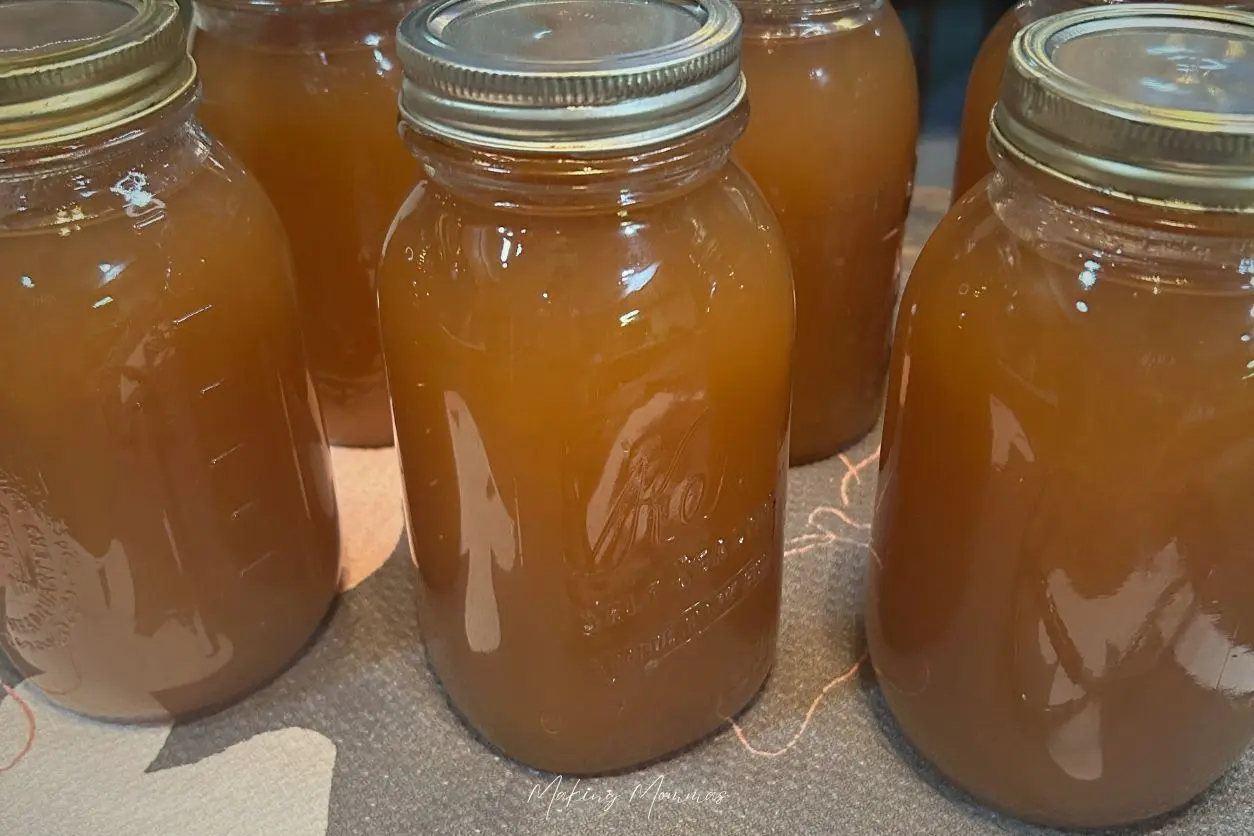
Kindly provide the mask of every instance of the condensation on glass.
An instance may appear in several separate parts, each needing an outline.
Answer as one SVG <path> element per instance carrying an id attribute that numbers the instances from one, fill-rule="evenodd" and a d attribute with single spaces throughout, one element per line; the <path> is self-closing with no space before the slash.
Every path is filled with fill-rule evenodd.
<path id="1" fill-rule="evenodd" d="M 989 118 L 997 98 L 1012 38 L 1027 24 L 1064 11 L 1090 6 L 1113 5 L 1117 0 L 1023 0 L 1004 14 L 983 42 L 969 79 L 963 113 L 953 186 L 952 199 L 956 202 L 981 179 L 994 170 L 988 151 Z M 1252 4 L 1207 0 L 1193 0 L 1194 5 L 1250 8 Z"/>
<path id="2" fill-rule="evenodd" d="M 392 443 L 392 429 L 377 321 L 376 278 L 382 243 L 396 210 L 421 174 L 420 165 L 396 138 L 396 108 L 402 73 L 395 54 L 395 26 L 415 0 L 198 0 L 193 52 L 205 84 L 201 120 L 258 178 L 279 211 L 292 247 L 305 341 L 331 444 L 376 447 Z"/>
<path id="3" fill-rule="evenodd" d="M 624 768 L 665 755 L 717 729 L 754 697 L 773 663 L 779 613 L 793 302 L 786 247 L 758 190 L 728 157 L 747 120 L 738 61 L 739 17 L 726 0 L 680 4 L 650 0 L 447 0 L 426 5 L 402 22 L 398 43 L 408 80 L 402 106 L 411 144 L 431 178 L 406 201 L 389 236 L 380 275 L 380 319 L 416 565 L 418 612 L 429 659 L 458 713 L 504 753 L 543 770 L 584 774 Z M 567 119 L 566 105 L 577 100 L 584 118 Z M 620 73 L 627 53 L 634 54 L 635 71 Z"/>
<path id="4" fill-rule="evenodd" d="M 793 465 L 826 458 L 865 435 L 879 420 L 887 371 L 892 314 L 897 296 L 900 249 L 913 178 L 918 122 L 916 79 L 908 39 L 892 6 L 881 0 L 819 0 L 776 3 L 737 0 L 746 21 L 742 59 L 752 105 L 751 124 L 734 154 L 762 189 L 777 216 L 788 243 L 795 284 L 797 321 L 790 445 Z"/>
<path id="5" fill-rule="evenodd" d="M 195 123 L 198 84 L 174 0 L 17 0 L 0 5 L 0 363 L 7 370 L 0 400 L 0 647 L 19 671 L 55 702 L 81 713 L 121 721 L 162 720 L 209 710 L 264 683 L 293 657 L 314 632 L 332 600 L 338 576 L 337 529 L 326 447 L 303 351 L 283 229 L 260 186 Z"/>
<path id="6" fill-rule="evenodd" d="M 889 705 L 908 738 L 951 779 L 995 807 L 1034 821 L 1069 827 L 1102 827 L 1145 819 L 1175 808 L 1200 793 L 1238 759 L 1254 735 L 1254 517 L 1249 510 L 1254 474 L 1254 26 L 1243 13 L 1170 6 L 1081 9 L 1029 26 L 1015 40 L 991 138 L 998 172 L 956 204 L 924 249 L 903 296 L 891 371 L 866 613 L 870 654 Z"/>

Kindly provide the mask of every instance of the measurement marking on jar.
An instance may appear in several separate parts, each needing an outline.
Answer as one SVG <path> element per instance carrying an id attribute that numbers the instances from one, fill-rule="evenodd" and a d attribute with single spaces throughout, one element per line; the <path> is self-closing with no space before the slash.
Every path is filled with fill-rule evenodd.
<path id="1" fill-rule="evenodd" d="M 279 399 L 283 409 L 284 423 L 287 438 L 290 443 L 290 455 L 294 463 L 296 474 L 304 473 L 304 469 L 297 442 L 298 436 L 293 425 L 291 411 L 288 402 L 287 394 L 281 371 L 276 365 L 273 370 L 278 389 Z M 315 519 L 314 506 L 311 502 L 304 477 L 298 477 L 296 481 L 299 487 L 304 511 L 306 519 Z"/>
<path id="2" fill-rule="evenodd" d="M 274 558 L 278 552 L 274 550 L 270 550 L 253 562 L 242 569 L 239 574 L 241 578 L 262 564 Z"/>
<path id="3" fill-rule="evenodd" d="M 216 466 L 225 459 L 240 450 L 245 446 L 245 442 L 240 442 L 210 460 L 210 466 Z"/>
<path id="4" fill-rule="evenodd" d="M 193 318 L 211 310 L 213 306 L 211 304 L 207 304 L 180 317 L 172 320 L 171 325 L 175 327 L 181 326 Z"/>

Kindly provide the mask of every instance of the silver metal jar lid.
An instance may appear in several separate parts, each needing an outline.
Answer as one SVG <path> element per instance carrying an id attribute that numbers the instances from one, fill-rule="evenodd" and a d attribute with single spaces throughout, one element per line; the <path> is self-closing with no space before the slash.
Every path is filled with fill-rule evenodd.
<path id="1" fill-rule="evenodd" d="M 1254 212 L 1254 15 L 1244 12 L 1192 6 L 1139 3 L 1071 11 L 1031 24 L 1017 35 L 1012 45 L 998 103 L 992 115 L 992 141 L 1015 158 L 1086 188 L 1141 202 L 1204 211 Z"/>
<path id="2" fill-rule="evenodd" d="M 740 70 L 740 16 L 731 0 L 434 0 L 413 11 L 399 24 L 397 46 L 405 76 L 400 101 L 402 117 L 420 131 L 457 142 L 490 149 L 539 153 L 590 153 L 641 148 L 669 141 L 706 127 L 731 112 L 744 97 L 745 83 Z"/>
<path id="3" fill-rule="evenodd" d="M 0 152 L 73 144 L 101 134 L 119 131 L 186 98 L 197 88 L 197 68 L 187 53 L 185 30 L 175 0 L 3 0 L 0 4 Z"/>

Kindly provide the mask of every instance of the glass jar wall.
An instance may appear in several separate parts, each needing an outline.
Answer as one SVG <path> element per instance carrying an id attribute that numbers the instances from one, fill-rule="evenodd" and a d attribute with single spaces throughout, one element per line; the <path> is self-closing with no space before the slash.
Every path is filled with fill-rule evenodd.
<path id="1" fill-rule="evenodd" d="M 396 104 L 402 74 L 395 55 L 395 26 L 416 0 L 301 0 L 282 4 L 271 0 L 199 0 L 193 52 L 204 78 L 205 100 L 200 112 L 207 128 L 227 145 L 259 179 L 282 216 L 292 247 L 306 341 L 331 443 L 354 446 L 389 445 L 392 434 L 377 322 L 376 273 L 383 240 L 396 209 L 421 173 L 419 165 L 396 138 Z"/>
<path id="2" fill-rule="evenodd" d="M 174 0 L 41 0 L 0 5 L 0 91 L 17 96 L 11 85 L 20 75 L 29 109 L 8 108 L 0 120 L 0 362 L 9 370 L 0 400 L 0 648 L 53 701 L 85 714 L 128 722 L 199 713 L 255 688 L 277 673 L 311 636 L 330 604 L 338 577 L 337 529 L 326 447 L 301 340 L 282 225 L 259 185 L 195 123 L 196 82 Z M 143 74 L 117 48 L 145 43 Z"/>
<path id="3" fill-rule="evenodd" d="M 380 317 L 418 581 L 418 610 L 429 659 L 457 710 L 491 743 L 532 767 L 583 775 L 629 767 L 671 752 L 718 728 L 756 694 L 772 665 L 779 613 L 793 300 L 785 247 L 759 191 L 728 156 L 747 119 L 735 54 L 739 21 L 729 3 L 490 0 L 487 4 L 446 0 L 422 8 L 401 25 L 402 54 L 415 91 L 443 84 L 444 72 L 462 73 L 477 121 L 473 127 L 407 92 L 403 107 L 431 181 L 411 194 L 389 237 L 380 277 Z M 651 57 L 668 55 L 687 36 L 675 73 L 691 125 L 649 104 Z M 480 57 L 490 51 L 497 65 L 548 71 L 499 94 L 522 108 L 484 109 Z M 574 65 L 587 71 L 587 121 L 547 120 L 561 111 Z M 622 53 L 634 50 L 642 66 L 627 107 L 608 94 Z M 481 51 L 429 55 L 422 44 L 434 32 Z M 630 45 L 602 36 L 631 31 Z"/>
<path id="4" fill-rule="evenodd" d="M 897 295 L 899 255 L 913 178 L 918 122 L 916 78 L 908 39 L 891 5 L 881 0 L 771 3 L 740 0 L 746 28 L 742 59 L 753 111 L 749 129 L 734 153 L 767 196 L 786 236 L 793 269 L 797 309 L 790 457 L 794 465 L 825 458 L 862 437 L 875 426 L 882 408 L 889 349 L 890 322 Z"/>
<path id="5" fill-rule="evenodd" d="M 1254 648 L 1242 630 L 1254 616 L 1254 519 L 1245 507 L 1254 483 L 1253 291 L 1249 278 L 1254 236 L 1250 71 L 1254 30 L 1244 17 L 1171 6 L 1156 14 L 1141 8 L 1078 11 L 1028 28 L 1016 42 L 994 132 L 998 172 L 955 205 L 921 254 L 903 298 L 890 379 L 866 616 L 869 647 L 887 701 L 908 738 L 947 775 L 988 804 L 1030 820 L 1071 827 L 1100 827 L 1145 819 L 1176 807 L 1202 791 L 1237 759 L 1254 735 Z M 1207 86 L 1189 83 L 1189 66 L 1210 66 Z"/>

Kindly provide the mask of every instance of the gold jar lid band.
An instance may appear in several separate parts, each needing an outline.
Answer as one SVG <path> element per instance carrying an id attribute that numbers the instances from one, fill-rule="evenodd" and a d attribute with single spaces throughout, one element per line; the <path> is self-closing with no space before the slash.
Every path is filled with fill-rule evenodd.
<path id="1" fill-rule="evenodd" d="M 1000 96 L 992 117 L 991 141 L 1032 166 L 1091 189 L 1132 200 L 1188 210 L 1254 212 L 1254 14 L 1195 6 L 1137 3 L 1070 11 L 1029 25 L 1014 38 Z"/>
<path id="2" fill-rule="evenodd" d="M 545 154 L 617 152 L 667 142 L 710 125 L 732 112 L 744 98 L 745 84 L 740 68 L 741 18 L 731 0 L 432 0 L 411 11 L 398 28 L 397 49 L 405 73 L 400 104 L 402 117 L 418 130 L 456 142 L 498 150 Z"/>
<path id="3" fill-rule="evenodd" d="M 0 9 L 0 79 L 0 151 L 66 144 L 116 129 L 159 110 L 186 95 L 196 85 L 196 68 L 186 49 L 186 34 L 175 0 L 3 0 Z"/>

